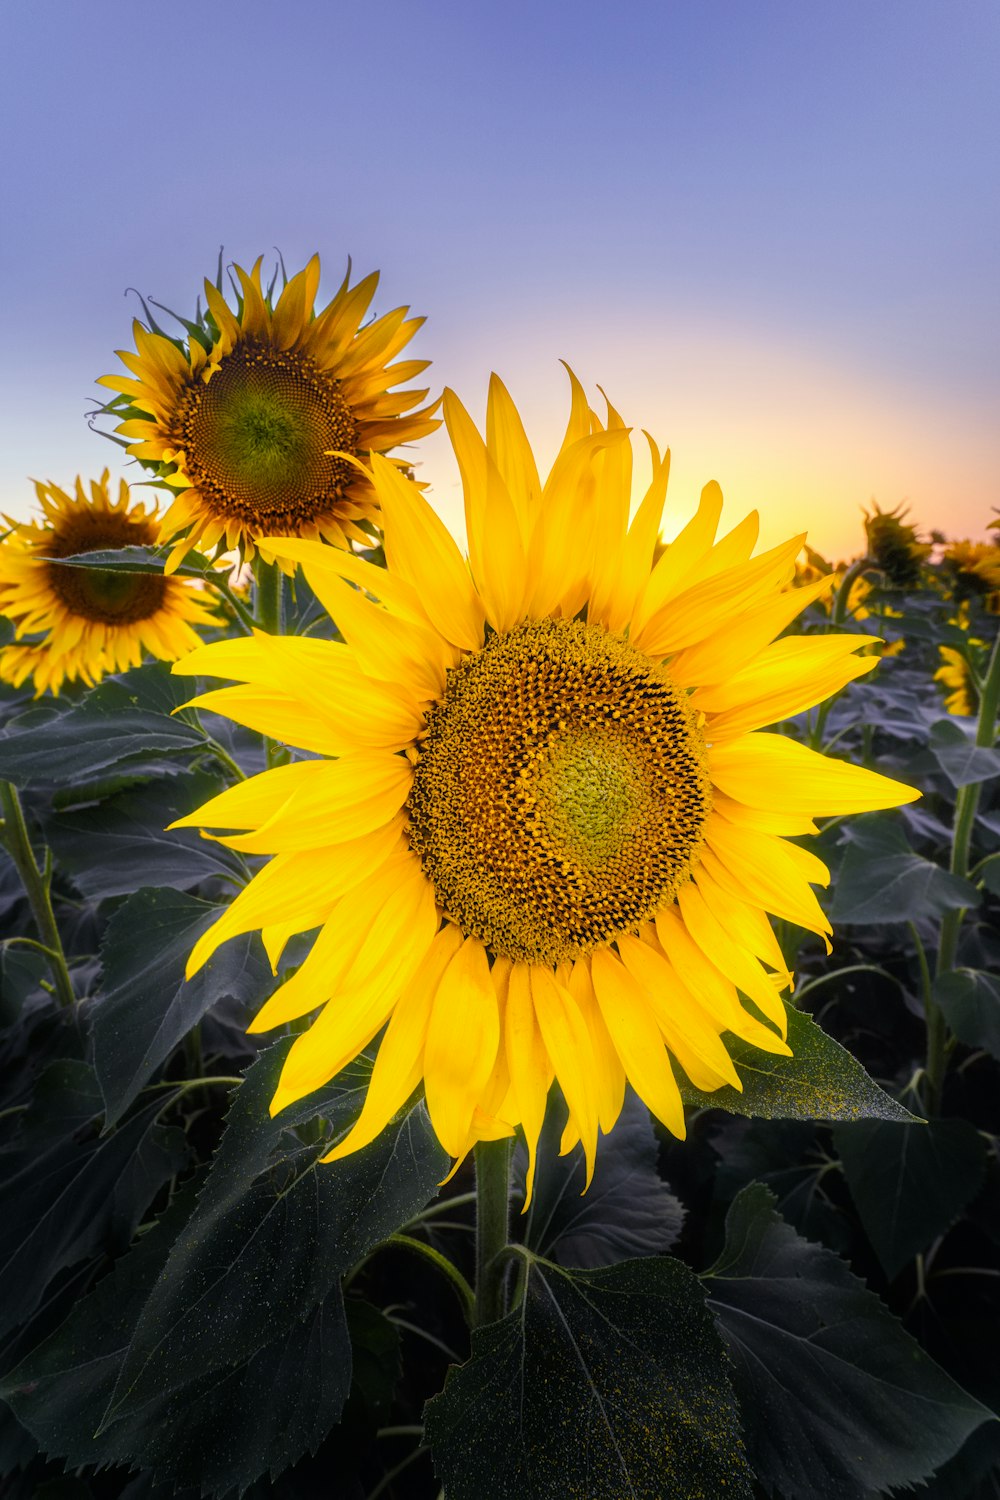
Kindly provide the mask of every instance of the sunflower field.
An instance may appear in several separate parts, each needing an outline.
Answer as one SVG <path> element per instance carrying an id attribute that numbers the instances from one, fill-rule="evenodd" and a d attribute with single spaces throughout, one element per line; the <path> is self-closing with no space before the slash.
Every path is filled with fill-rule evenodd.
<path id="1" fill-rule="evenodd" d="M 543 475 L 510 393 L 493 377 L 483 432 L 454 392 L 413 386 L 427 368 L 406 350 L 421 321 L 404 308 L 372 316 L 378 275 L 345 281 L 322 307 L 318 257 L 295 274 L 222 266 L 187 317 L 144 306 L 95 424 L 131 458 L 135 481 L 38 482 L 34 519 L 8 522 L 0 546 L 0 1489 L 13 1500 L 237 1500 L 862 1500 L 914 1491 L 933 1500 L 1000 1497 L 1000 748 L 1000 546 L 923 531 L 902 509 L 868 511 L 853 560 L 827 563 L 799 535 L 762 552 L 755 514 L 720 536 L 721 494 L 711 481 L 663 539 L 671 454 L 570 374 L 566 437 Z M 467 538 L 452 537 L 420 477 L 420 442 L 443 422 L 462 478 Z M 648 485 L 633 484 L 638 447 L 649 455 Z"/>

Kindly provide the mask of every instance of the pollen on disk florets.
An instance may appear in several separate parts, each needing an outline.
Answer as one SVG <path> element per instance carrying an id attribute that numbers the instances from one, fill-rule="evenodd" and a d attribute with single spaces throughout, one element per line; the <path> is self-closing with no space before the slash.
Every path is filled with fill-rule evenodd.
<path id="1" fill-rule="evenodd" d="M 510 959 L 549 964 L 576 958 L 636 927 L 670 901 L 698 858 L 711 800 L 704 743 L 686 698 L 662 668 L 603 627 L 578 621 L 543 619 L 491 637 L 483 649 L 449 671 L 444 697 L 430 712 L 408 802 L 409 838 L 444 910 L 463 930 Z"/>
<path id="2" fill-rule="evenodd" d="M 187 387 L 179 404 L 175 442 L 184 451 L 185 473 L 220 517 L 279 532 L 292 531 L 329 511 L 343 495 L 352 476 L 351 464 L 334 454 L 354 451 L 359 431 L 351 409 L 341 392 L 340 382 L 305 355 L 248 339 L 226 354 L 208 380 L 196 379 Z"/>

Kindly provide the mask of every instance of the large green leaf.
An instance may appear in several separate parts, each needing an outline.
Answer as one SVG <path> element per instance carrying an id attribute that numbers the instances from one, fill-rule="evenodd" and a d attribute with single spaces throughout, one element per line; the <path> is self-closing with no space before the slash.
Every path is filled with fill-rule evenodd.
<path id="1" fill-rule="evenodd" d="M 101 1100 L 92 1069 L 82 1062 L 66 1061 L 50 1064 L 12 1144 L 0 1154 L 0 1273 L 5 1291 L 0 1307 L 0 1334 L 26 1319 L 38 1305 L 54 1275 L 104 1248 L 127 1245 L 140 1216 L 163 1182 L 184 1165 L 183 1137 L 156 1124 L 163 1100 L 155 1101 L 106 1137 L 98 1137 L 95 1118 L 101 1113 Z"/>
<path id="2" fill-rule="evenodd" d="M 724 1252 L 705 1277 L 709 1298 L 735 1362 L 734 1383 L 743 1410 L 748 1457 L 767 1492 L 816 1500 L 868 1500 L 872 1493 L 919 1482 L 957 1452 L 969 1434 L 992 1415 L 959 1387 L 921 1349 L 883 1305 L 833 1252 L 800 1238 L 773 1210 L 773 1195 L 755 1183 L 740 1193 L 728 1212 Z"/>
<path id="3" fill-rule="evenodd" d="M 249 934 L 227 942 L 189 983 L 184 980 L 185 963 L 196 940 L 220 914 L 220 908 L 171 889 L 141 889 L 118 908 L 108 924 L 102 946 L 104 994 L 88 1008 L 92 1032 L 95 1069 L 104 1099 L 109 1126 L 121 1116 L 161 1063 L 214 1003 L 227 995 L 247 1003 L 262 1000 L 275 985 L 259 939 Z"/>
<path id="4" fill-rule="evenodd" d="M 425 1433 L 439 1477 L 450 1500 L 565 1500 L 568 1495 L 595 1500 L 690 1500 L 694 1496 L 748 1500 L 752 1493 L 725 1356 L 695 1277 L 680 1261 L 652 1256 L 603 1268 L 570 1272 L 533 1257 L 528 1263 L 523 1305 L 500 1321 L 473 1333 L 471 1360 L 449 1373 L 443 1392 L 425 1407 Z"/>
<path id="5" fill-rule="evenodd" d="M 699 1107 L 723 1109 L 736 1114 L 772 1119 L 853 1120 L 857 1119 L 912 1120 L 912 1115 L 873 1081 L 855 1058 L 803 1013 L 788 1006 L 788 1042 L 793 1054 L 790 1058 L 768 1053 L 731 1037 L 725 1039 L 743 1085 L 742 1093 L 728 1085 L 709 1093 L 687 1084 L 682 1091 L 685 1102 Z"/>
<path id="6" fill-rule="evenodd" d="M 120 679 L 109 679 L 74 704 L 53 709 L 32 709 L 12 720 L 0 737 L 0 776 L 21 787 L 36 783 L 52 785 L 73 784 L 114 767 L 137 766 L 151 756 L 186 755 L 206 747 L 203 733 L 182 718 L 171 717 L 172 711 L 192 695 L 190 686 L 170 677 L 169 668 L 159 663 L 135 669 Z"/>
<path id="7" fill-rule="evenodd" d="M 599 1145 L 592 1185 L 585 1191 L 586 1172 L 582 1149 L 579 1144 L 567 1158 L 557 1154 L 567 1110 L 553 1089 L 540 1139 L 532 1199 L 524 1223 L 524 1243 L 535 1253 L 567 1266 L 594 1267 L 667 1250 L 677 1239 L 683 1226 L 684 1209 L 657 1172 L 659 1148 L 647 1108 L 630 1089 L 615 1129 Z M 515 1190 L 523 1193 L 527 1156 L 520 1144 L 515 1159 Z"/>
<path id="8" fill-rule="evenodd" d="M 154 1227 L 59 1327 L 3 1381 L 0 1391 L 45 1452 L 72 1465 L 141 1464 L 147 1484 L 189 1486 L 198 1493 L 233 1494 L 269 1474 L 272 1480 L 309 1451 L 314 1453 L 340 1415 L 350 1386 L 351 1398 L 344 1415 L 343 1438 L 331 1455 L 352 1470 L 357 1441 L 370 1442 L 378 1425 L 386 1421 L 398 1367 L 398 1334 L 374 1307 L 352 1300 L 344 1310 L 339 1285 L 299 1323 L 239 1364 L 194 1377 L 188 1385 L 153 1400 L 98 1432 L 136 1321 L 167 1259 L 171 1243 L 191 1214 L 195 1194 L 185 1189 Z M 337 1483 L 336 1468 L 327 1477 Z"/>
<path id="9" fill-rule="evenodd" d="M 836 1126 L 834 1140 L 856 1208 L 885 1273 L 890 1279 L 951 1225 L 979 1190 L 986 1169 L 986 1149 L 980 1134 L 970 1122 L 960 1119 L 933 1120 L 913 1124 L 866 1120 Z"/>
<path id="10" fill-rule="evenodd" d="M 968 731 L 951 718 L 939 722 L 932 727 L 930 742 L 930 751 L 955 788 L 992 780 L 1000 776 L 1000 750 L 977 745 L 974 740 L 975 722 L 971 720 Z"/>
<path id="11" fill-rule="evenodd" d="M 95 805 L 52 817 L 45 823 L 45 834 L 59 861 L 85 896 L 97 899 L 131 894 L 143 886 L 168 886 L 185 891 L 221 874 L 240 886 L 246 879 L 246 866 L 238 855 L 215 841 L 202 838 L 196 829 L 167 830 L 167 825 L 217 793 L 223 785 L 214 777 L 200 773 L 148 784 L 141 789 L 122 792 Z"/>
<path id="12" fill-rule="evenodd" d="M 327 1296 L 339 1276 L 428 1202 L 447 1167 L 422 1104 L 407 1112 L 364 1150 L 334 1165 L 317 1164 L 329 1142 L 303 1146 L 289 1127 L 322 1115 L 327 1135 L 341 1131 L 357 1113 L 370 1071 L 360 1062 L 345 1071 L 331 1085 L 272 1120 L 267 1109 L 292 1038 L 270 1048 L 249 1070 L 232 1103 L 223 1137 L 192 1218 L 176 1242 L 135 1329 L 108 1414 L 109 1421 L 208 1372 L 248 1360 L 269 1342 L 295 1327 Z"/>
<path id="13" fill-rule="evenodd" d="M 949 911 L 975 907 L 981 898 L 975 885 L 913 852 L 899 823 L 889 817 L 866 817 L 855 825 L 838 873 L 830 914 L 832 922 L 873 924 L 917 921 L 921 918 L 939 918 Z"/>
<path id="14" fill-rule="evenodd" d="M 935 979 L 933 989 L 934 999 L 941 1009 L 949 1027 L 961 1041 L 970 1046 L 984 1048 L 995 1058 L 1000 1059 L 1000 977 L 984 971 L 964 968 L 942 974 Z"/>

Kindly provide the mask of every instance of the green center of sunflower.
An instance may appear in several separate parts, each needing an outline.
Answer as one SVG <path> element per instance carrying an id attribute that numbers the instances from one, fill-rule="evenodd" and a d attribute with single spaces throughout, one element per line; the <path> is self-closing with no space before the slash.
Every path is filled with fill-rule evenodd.
<path id="1" fill-rule="evenodd" d="M 672 899 L 698 859 L 711 800 L 704 743 L 686 698 L 660 667 L 603 627 L 565 620 L 542 620 L 490 638 L 483 650 L 449 672 L 443 700 L 431 710 L 408 802 L 409 838 L 445 912 L 465 931 L 511 959 L 552 964 L 580 956 L 637 927 Z"/>
<path id="2" fill-rule="evenodd" d="M 123 573 L 49 563 L 47 567 L 47 582 L 52 591 L 71 614 L 93 622 L 120 626 L 139 622 L 152 616 L 162 608 L 169 582 L 161 575 Z M 62 521 L 56 534 L 44 544 L 46 553 L 53 557 L 65 557 L 95 551 L 115 550 L 127 546 L 151 546 L 157 542 L 157 526 L 150 520 L 130 520 L 124 512 L 83 511 Z"/>
<path id="3" fill-rule="evenodd" d="M 277 533 L 297 530 L 301 524 L 329 514 L 342 499 L 354 472 L 344 459 L 332 457 L 329 450 L 354 451 L 358 427 L 337 381 L 305 356 L 248 339 L 224 357 L 207 382 L 198 381 L 185 389 L 180 408 L 178 441 L 185 454 L 185 472 L 220 517 Z"/>

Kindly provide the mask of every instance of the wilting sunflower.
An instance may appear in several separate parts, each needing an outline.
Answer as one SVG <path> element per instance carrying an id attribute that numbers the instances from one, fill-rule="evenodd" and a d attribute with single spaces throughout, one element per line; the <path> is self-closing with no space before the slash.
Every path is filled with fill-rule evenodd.
<path id="1" fill-rule="evenodd" d="M 383 514 L 387 570 L 311 541 L 272 541 L 266 548 L 300 564 L 344 636 L 343 643 L 263 636 L 201 648 L 174 670 L 241 680 L 193 701 L 318 755 L 251 777 L 178 823 L 244 832 L 222 838 L 235 849 L 273 856 L 191 953 L 190 974 L 226 939 L 259 926 L 274 962 L 291 933 L 320 927 L 311 954 L 254 1019 L 256 1032 L 320 1011 L 290 1050 L 271 1109 L 275 1112 L 322 1085 L 384 1030 L 361 1118 L 325 1159 L 336 1159 L 372 1141 L 421 1081 L 437 1137 L 452 1156 L 522 1125 L 533 1164 L 548 1091 L 557 1078 L 571 1112 L 564 1145 L 580 1138 L 592 1167 L 597 1137 L 618 1119 L 626 1080 L 673 1133 L 685 1134 L 674 1059 L 698 1088 L 740 1087 L 726 1035 L 787 1055 L 782 991 L 791 981 L 767 917 L 770 912 L 824 935 L 831 929 L 810 887 L 829 878 L 822 862 L 790 839 L 816 831 L 814 818 L 897 805 L 918 795 L 886 777 L 827 758 L 761 726 L 804 709 L 873 667 L 864 634 L 775 638 L 826 585 L 790 588 L 800 537 L 755 557 L 756 515 L 715 542 L 722 494 L 710 483 L 694 516 L 652 566 L 669 470 L 652 442 L 653 480 L 630 527 L 631 446 L 614 410 L 604 431 L 575 381 L 571 423 L 544 486 L 509 394 L 493 380 L 485 443 L 453 394 L 445 393 L 445 416 L 463 476 L 470 555 L 467 562 L 421 492 L 383 460 L 372 465 Z"/>
<path id="2" fill-rule="evenodd" d="M 92 686 L 108 671 L 121 671 L 140 663 L 144 651 L 165 660 L 174 660 L 200 643 L 193 626 L 215 624 L 204 589 L 188 580 L 69 567 L 47 560 L 81 553 L 156 544 L 158 529 L 155 507 L 131 501 L 127 483 L 120 481 L 118 500 L 112 500 L 108 470 L 86 488 L 78 476 L 73 496 L 54 485 L 35 482 L 43 520 L 21 524 L 7 519 L 13 529 L 0 544 L 0 611 L 17 623 L 17 637 L 42 635 L 41 639 L 6 647 L 0 654 L 0 679 L 18 686 L 32 676 L 39 695 L 48 688 L 57 694 L 65 680 L 81 679 Z"/>
<path id="3" fill-rule="evenodd" d="M 157 469 L 164 482 L 179 491 L 162 522 L 162 540 L 183 534 L 172 554 L 168 570 L 189 546 L 238 548 L 252 559 L 256 538 L 272 534 L 323 538 L 339 546 L 372 542 L 358 524 L 378 520 L 378 498 L 368 475 L 343 455 L 365 459 L 426 435 L 439 425 L 426 408 L 414 411 L 428 390 L 392 391 L 427 368 L 427 360 L 391 362 L 423 323 L 401 307 L 360 327 L 379 282 L 375 272 L 351 288 L 346 277 L 333 300 L 318 313 L 313 312 L 321 274 L 318 255 L 306 267 L 287 282 L 276 302 L 262 286 L 260 258 L 250 272 L 234 266 L 241 294 L 234 312 L 216 285 L 204 282 L 208 311 L 203 330 L 195 325 L 186 343 L 133 324 L 137 352 L 118 351 L 133 377 L 105 376 L 99 382 L 126 397 L 110 408 L 126 416 L 116 430 L 132 441 L 127 451 Z"/>
<path id="4" fill-rule="evenodd" d="M 884 574 L 888 584 L 899 589 L 916 587 L 920 580 L 921 569 L 933 550 L 932 544 L 920 542 L 916 529 L 904 519 L 907 513 L 905 506 L 899 506 L 890 511 L 882 511 L 874 501 L 872 513 L 866 513 L 864 521 L 869 555 Z"/>

